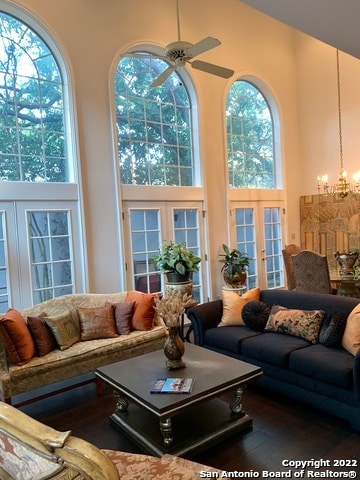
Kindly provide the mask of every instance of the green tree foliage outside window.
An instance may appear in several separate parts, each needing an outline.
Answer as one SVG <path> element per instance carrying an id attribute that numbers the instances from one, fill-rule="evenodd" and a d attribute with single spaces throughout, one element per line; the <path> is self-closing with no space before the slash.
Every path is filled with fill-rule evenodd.
<path id="1" fill-rule="evenodd" d="M 62 78 L 54 56 L 43 40 L 26 25 L 17 19 L 4 13 L 0 13 L 0 181 L 46 182 L 68 182 L 68 172 L 65 143 L 64 115 Z"/>
<path id="2" fill-rule="evenodd" d="M 167 63 L 160 59 L 152 58 L 143 54 L 144 58 L 139 57 L 123 57 L 118 64 L 115 76 L 114 87 L 116 110 L 117 133 L 121 180 L 122 184 L 168 186 L 192 186 L 194 182 L 190 102 L 187 91 L 175 70 L 161 86 L 155 88 L 149 87 L 160 73 L 168 67 Z"/>
<path id="3" fill-rule="evenodd" d="M 274 150 L 273 131 L 273 124 L 270 109 L 262 93 L 252 84 L 243 80 L 239 80 L 234 82 L 229 91 L 226 108 L 227 139 L 229 184 L 232 188 L 250 188 L 271 189 L 275 188 Z"/>

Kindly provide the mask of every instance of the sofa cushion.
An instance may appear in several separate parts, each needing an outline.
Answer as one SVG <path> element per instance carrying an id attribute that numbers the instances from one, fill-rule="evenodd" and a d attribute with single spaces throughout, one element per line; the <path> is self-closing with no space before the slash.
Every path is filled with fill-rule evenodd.
<path id="1" fill-rule="evenodd" d="M 112 305 L 114 309 L 116 328 L 118 333 L 122 335 L 127 335 L 131 332 L 132 326 L 132 320 L 135 306 L 135 302 L 126 301 L 128 302 L 114 303 L 115 304 L 106 303 L 106 305 Z"/>
<path id="2" fill-rule="evenodd" d="M 24 317 L 19 311 L 10 308 L 0 320 L 0 336 L 2 339 L 6 349 L 6 351 L 11 361 L 16 365 L 22 365 L 28 362 L 35 354 L 35 346 Z"/>
<path id="3" fill-rule="evenodd" d="M 352 388 L 353 382 L 353 366 L 354 360 L 352 356 L 342 348 L 329 348 L 320 344 L 316 344 L 302 350 L 293 351 L 290 356 L 289 365 L 290 369 L 296 372 L 321 381 L 347 388 Z"/>
<path id="4" fill-rule="evenodd" d="M 242 310 L 245 304 L 253 300 L 259 300 L 260 296 L 260 288 L 256 288 L 252 289 L 240 296 L 235 292 L 226 290 L 222 290 L 223 312 L 221 320 L 217 327 L 230 326 L 244 326 L 245 324 L 242 317 Z"/>
<path id="5" fill-rule="evenodd" d="M 347 315 L 343 312 L 340 311 L 333 315 L 326 314 L 324 318 L 322 326 L 320 330 L 319 338 L 319 342 L 329 347 L 335 347 L 341 345 L 341 341 L 343 336 L 346 324 L 347 319 Z"/>
<path id="6" fill-rule="evenodd" d="M 311 310 L 311 311 L 296 309 L 288 309 L 278 305 L 272 306 L 269 318 L 264 331 L 286 334 L 302 338 L 312 343 L 317 343 L 321 325 L 324 316 L 324 312 L 320 310 Z"/>
<path id="7" fill-rule="evenodd" d="M 257 332 L 250 328 L 246 326 L 242 327 L 236 326 L 230 326 L 226 328 L 211 328 L 206 330 L 204 334 L 204 346 L 208 347 L 212 347 L 223 350 L 238 354 L 242 353 L 241 352 L 241 343 L 243 339 L 255 336 L 260 334 L 260 332 Z"/>
<path id="8" fill-rule="evenodd" d="M 342 346 L 350 353 L 355 356 L 360 350 L 360 302 L 351 312 L 348 316 L 344 333 L 342 340 Z"/>
<path id="9" fill-rule="evenodd" d="M 118 335 L 115 322 L 114 309 L 112 305 L 102 307 L 82 308 L 77 308 L 80 323 L 81 341 L 103 338 L 112 338 Z"/>
<path id="10" fill-rule="evenodd" d="M 255 330 L 259 331 L 263 331 L 265 327 L 269 317 L 270 313 L 270 307 L 265 303 L 258 300 L 254 300 L 244 305 L 242 312 L 242 317 L 245 324 L 249 327 Z"/>
<path id="11" fill-rule="evenodd" d="M 27 316 L 27 324 L 33 338 L 36 349 L 37 354 L 41 357 L 47 354 L 54 349 L 57 345 L 55 338 L 45 321 L 46 313 L 43 313 L 38 316 Z"/>
<path id="12" fill-rule="evenodd" d="M 241 344 L 241 350 L 243 355 L 249 360 L 254 359 L 280 367 L 284 368 L 288 368 L 290 354 L 294 351 L 300 349 L 305 349 L 306 351 L 310 343 L 303 339 L 297 337 L 275 333 L 264 333 L 251 338 L 244 339 Z"/>
<path id="13" fill-rule="evenodd" d="M 45 318 L 46 324 L 48 325 L 52 332 L 60 349 L 61 350 L 65 350 L 80 340 L 80 328 L 79 321 L 72 316 L 70 310 L 66 310 L 61 314 Z"/>
<path id="14" fill-rule="evenodd" d="M 134 311 L 132 321 L 132 330 L 150 330 L 154 327 L 154 323 L 155 309 L 154 311 L 155 304 L 154 297 L 160 294 L 148 294 L 136 291 L 128 291 L 126 298 L 126 302 L 135 302 Z"/>

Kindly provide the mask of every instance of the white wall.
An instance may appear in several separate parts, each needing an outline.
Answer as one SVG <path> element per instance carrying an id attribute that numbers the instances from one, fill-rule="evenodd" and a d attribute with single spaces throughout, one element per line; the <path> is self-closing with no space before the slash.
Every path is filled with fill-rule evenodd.
<path id="1" fill-rule="evenodd" d="M 336 61 L 336 50 L 303 34 L 298 34 L 296 54 L 298 87 L 298 106 L 301 144 L 302 184 L 301 191 L 303 195 L 316 193 L 318 175 L 328 174 L 330 183 L 338 182 L 340 157 L 339 148 L 338 108 Z M 340 69 L 341 105 L 343 148 L 343 162 L 348 174 L 348 180 L 356 172 L 360 170 L 359 154 L 360 148 L 360 91 L 359 87 L 360 77 L 360 60 L 340 51 L 339 55 Z"/>
<path id="2" fill-rule="evenodd" d="M 32 11 L 47 27 L 60 42 L 69 60 L 75 85 L 80 159 L 82 174 L 88 255 L 90 292 L 115 291 L 123 287 L 120 266 L 122 260 L 121 245 L 119 240 L 118 197 L 115 174 L 116 161 L 114 157 L 111 114 L 111 71 L 121 52 L 133 45 L 148 43 L 164 46 L 176 39 L 175 0 L 42 0 L 19 0 L 15 2 Z M 309 83 L 315 72 L 308 79 L 302 66 L 306 63 L 305 49 L 292 29 L 246 6 L 237 0 L 180 0 L 182 39 L 195 43 L 206 36 L 214 36 L 222 40 L 222 45 L 202 56 L 203 60 L 235 69 L 235 77 L 249 75 L 260 77 L 272 93 L 278 105 L 282 129 L 282 143 L 281 148 L 289 225 L 286 241 L 299 242 L 299 195 L 315 190 L 304 182 L 318 173 L 310 158 L 304 161 L 304 156 L 318 159 L 324 157 L 320 152 L 320 145 L 316 152 L 306 150 L 299 134 L 303 134 L 307 144 L 312 144 L 309 137 L 317 136 L 317 122 L 310 126 L 309 119 L 314 118 L 307 108 L 313 104 L 309 97 Z M 204 178 L 206 182 L 205 195 L 209 221 L 209 256 L 212 266 L 212 290 L 216 292 L 219 266 L 217 256 L 219 245 L 228 241 L 227 232 L 228 213 L 227 208 L 225 153 L 223 112 L 226 96 L 231 80 L 226 80 L 189 69 L 198 98 L 200 149 Z M 306 126 L 300 129 L 298 122 L 298 101 L 307 101 L 299 112 L 300 121 Z M 298 76 L 302 88 L 297 96 Z M 295 69 L 298 55 L 301 68 Z M 318 114 L 323 111 L 321 105 L 317 105 Z M 305 166 L 310 170 L 309 177 L 305 174 Z M 300 142 L 303 154 L 299 155 Z"/>

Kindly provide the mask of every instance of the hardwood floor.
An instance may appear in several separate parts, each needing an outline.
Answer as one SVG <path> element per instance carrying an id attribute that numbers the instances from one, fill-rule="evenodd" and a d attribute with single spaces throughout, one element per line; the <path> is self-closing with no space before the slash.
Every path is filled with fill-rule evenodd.
<path id="1" fill-rule="evenodd" d="M 265 470 L 277 472 L 289 470 L 281 463 L 285 459 L 295 460 L 344 459 L 358 460 L 357 472 L 360 473 L 360 434 L 351 429 L 348 423 L 301 404 L 279 397 L 271 397 L 262 392 L 248 389 L 244 398 L 244 409 L 253 419 L 253 429 L 243 435 L 235 436 L 193 458 L 195 461 L 228 471 L 248 471 L 261 472 Z M 114 408 L 114 399 L 109 389 L 100 397 L 96 396 L 95 387 L 89 385 L 22 407 L 22 410 L 41 421 L 59 430 L 72 430 L 73 434 L 94 444 L 98 447 L 133 452 L 140 451 L 132 444 L 110 423 L 109 416 Z M 325 467 L 316 471 L 325 471 L 329 467 Z M 332 469 L 346 471 L 350 468 Z"/>

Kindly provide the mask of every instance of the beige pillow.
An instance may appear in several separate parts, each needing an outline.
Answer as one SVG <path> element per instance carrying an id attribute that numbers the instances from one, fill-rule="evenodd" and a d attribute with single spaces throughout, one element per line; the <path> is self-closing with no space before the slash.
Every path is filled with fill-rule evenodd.
<path id="1" fill-rule="evenodd" d="M 241 313 L 244 305 L 251 301 L 260 299 L 260 287 L 255 288 L 250 290 L 241 296 L 235 292 L 226 290 L 222 290 L 223 309 L 223 313 L 221 321 L 218 325 L 218 327 L 227 326 L 246 326 Z"/>
<path id="2" fill-rule="evenodd" d="M 360 302 L 350 313 L 347 319 L 345 329 L 342 340 L 342 347 L 355 356 L 360 349 Z"/>
<path id="3" fill-rule="evenodd" d="M 56 316 L 45 317 L 45 321 L 48 326 L 52 332 L 60 349 L 65 350 L 80 340 L 80 328 L 79 321 L 74 319 L 71 314 L 72 313 L 68 310 L 63 313 Z"/>

